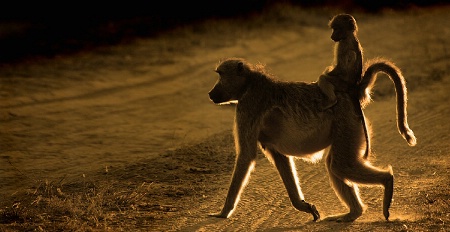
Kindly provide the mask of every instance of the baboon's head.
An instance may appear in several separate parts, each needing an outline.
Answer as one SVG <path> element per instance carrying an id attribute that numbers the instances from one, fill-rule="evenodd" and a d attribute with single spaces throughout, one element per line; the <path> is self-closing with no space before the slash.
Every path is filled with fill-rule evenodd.
<path id="1" fill-rule="evenodd" d="M 209 93 L 210 99 L 216 104 L 229 102 L 234 101 L 238 101 L 245 91 L 247 86 L 247 82 L 248 78 L 246 78 L 249 71 L 249 67 L 243 59 L 235 58 L 230 58 L 220 63 L 215 70 L 219 75 L 219 79 Z"/>
<path id="2" fill-rule="evenodd" d="M 340 40 L 344 39 L 351 34 L 352 34 L 358 30 L 357 26 L 356 21 L 352 15 L 346 14 L 340 14 L 335 16 L 330 20 L 329 24 L 330 28 L 333 30 L 331 37 L 332 40 L 336 42 L 340 41 Z"/>

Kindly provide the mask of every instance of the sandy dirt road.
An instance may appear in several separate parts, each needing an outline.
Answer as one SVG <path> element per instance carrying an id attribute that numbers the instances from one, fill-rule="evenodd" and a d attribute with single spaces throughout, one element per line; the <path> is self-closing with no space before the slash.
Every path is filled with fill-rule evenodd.
<path id="1" fill-rule="evenodd" d="M 158 158 L 160 154 L 219 135 L 229 134 L 233 119 L 233 107 L 217 107 L 209 101 L 207 94 L 218 76 L 212 71 L 220 59 L 233 56 L 267 64 L 268 69 L 282 80 L 314 81 L 331 61 L 333 56 L 330 32 L 326 26 L 328 17 L 316 17 L 302 25 L 288 26 L 273 23 L 240 30 L 237 38 L 223 37 L 218 31 L 207 32 L 209 27 L 183 31 L 162 38 L 141 40 L 129 45 L 111 48 L 104 48 L 68 57 L 63 57 L 15 66 L 4 66 L 0 71 L 0 122 L 0 187 L 4 198 L 39 179 L 55 180 L 80 176 L 106 167 L 113 168 Z M 449 230 L 450 216 L 447 211 L 446 218 L 433 218 L 431 206 L 425 202 L 431 198 L 448 208 L 450 165 L 450 107 L 448 102 L 450 81 L 449 7 L 398 13 L 392 12 L 379 15 L 355 14 L 360 28 L 359 34 L 366 59 L 382 56 L 392 59 L 401 69 L 408 80 L 409 94 L 409 123 L 418 138 L 417 147 L 409 147 L 397 132 L 395 121 L 395 102 L 392 83 L 387 78 L 379 77 L 374 101 L 365 112 L 373 127 L 374 164 L 381 167 L 392 164 L 396 178 L 394 200 L 391 211 L 392 222 L 386 223 L 382 217 L 381 200 L 382 188 L 361 186 L 362 199 L 369 206 L 364 215 L 354 223 L 312 223 L 310 216 L 296 211 L 290 204 L 286 192 L 276 171 L 264 157 L 258 160 L 256 168 L 234 215 L 226 220 L 207 217 L 208 213 L 220 210 L 225 197 L 231 171 L 230 167 L 215 176 L 213 182 L 201 184 L 211 189 L 195 195 L 187 202 L 191 204 L 150 223 L 151 230 L 206 231 L 383 231 L 390 229 L 396 231 L 419 230 Z M 307 200 L 316 205 L 322 216 L 346 211 L 330 188 L 323 163 L 309 164 L 299 160 L 297 164 L 303 191 Z M 181 198 L 172 204 L 183 204 Z M 191 32 L 191 38 L 182 37 Z M 191 166 L 206 166 L 198 163 Z"/>

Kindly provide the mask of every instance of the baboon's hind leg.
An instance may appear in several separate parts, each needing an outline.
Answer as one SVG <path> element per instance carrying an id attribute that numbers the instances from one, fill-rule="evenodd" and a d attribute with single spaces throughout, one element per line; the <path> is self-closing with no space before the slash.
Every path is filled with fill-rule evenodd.
<path id="1" fill-rule="evenodd" d="M 305 201 L 304 197 L 299 184 L 296 170 L 293 157 L 288 157 L 282 154 L 272 150 L 266 153 L 273 161 L 280 175 L 288 193 L 290 199 L 293 206 L 300 211 L 311 213 L 314 221 L 320 219 L 320 215 L 315 206 Z"/>
<path id="2" fill-rule="evenodd" d="M 326 166 L 329 176 L 330 183 L 336 194 L 343 203 L 350 209 L 350 213 L 328 216 L 322 220 L 327 221 L 349 222 L 353 221 L 360 217 L 364 211 L 365 207 L 360 198 L 359 195 L 358 189 L 356 184 L 349 185 L 341 178 L 332 172 L 331 167 L 333 150 L 332 148 L 326 158 Z"/>
<path id="3" fill-rule="evenodd" d="M 328 171 L 340 179 L 350 181 L 354 186 L 358 183 L 376 185 L 382 185 L 384 188 L 383 209 L 383 213 L 386 220 L 389 220 L 389 209 L 391 204 L 393 193 L 393 184 L 394 180 L 392 168 L 390 165 L 386 171 L 373 166 L 369 163 L 356 158 L 356 159 L 351 162 L 345 157 L 356 157 L 349 154 L 343 153 L 337 154 L 335 153 L 331 154 L 327 158 L 327 163 Z M 342 195 L 345 196 L 350 200 L 354 198 L 349 195 Z M 340 152 L 341 152 L 346 150 L 341 148 Z M 334 189 L 339 191 L 339 188 Z M 337 181 L 333 182 L 337 184 Z M 358 193 L 357 196 L 359 198 Z"/>
<path id="4" fill-rule="evenodd" d="M 353 182 L 365 184 L 370 184 L 381 185 L 384 187 L 383 210 L 383 214 L 386 220 L 389 220 L 390 215 L 389 210 L 392 200 L 394 188 L 393 186 L 394 182 L 394 179 L 392 167 L 389 165 L 387 169 L 385 170 L 380 169 L 373 166 L 367 162 L 357 162 L 352 166 L 351 171 L 343 169 L 337 171 L 342 172 L 343 177 Z"/>

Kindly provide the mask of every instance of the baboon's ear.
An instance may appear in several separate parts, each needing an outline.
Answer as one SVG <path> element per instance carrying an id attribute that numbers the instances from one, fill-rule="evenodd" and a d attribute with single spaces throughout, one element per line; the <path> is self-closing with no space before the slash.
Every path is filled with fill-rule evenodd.
<path id="1" fill-rule="evenodd" d="M 237 69 L 239 72 L 243 71 L 244 67 L 244 66 L 243 62 L 239 61 L 237 65 Z"/>

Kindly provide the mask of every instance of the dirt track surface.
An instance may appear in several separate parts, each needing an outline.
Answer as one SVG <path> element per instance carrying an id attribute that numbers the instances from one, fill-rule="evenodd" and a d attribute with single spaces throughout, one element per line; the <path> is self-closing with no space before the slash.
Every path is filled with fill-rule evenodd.
<path id="1" fill-rule="evenodd" d="M 15 194 L 39 180 L 64 181 L 76 180 L 84 176 L 99 178 L 97 173 L 105 172 L 121 186 L 148 183 L 147 205 L 137 205 L 132 219 L 117 212 L 110 220 L 131 220 L 128 224 L 112 225 L 96 228 L 100 230 L 185 231 L 438 231 L 450 231 L 450 182 L 450 107 L 448 102 L 450 81 L 450 25 L 449 7 L 406 12 L 390 12 L 378 15 L 355 14 L 360 29 L 358 34 L 363 47 L 365 60 L 381 56 L 391 59 L 401 68 L 409 86 L 408 104 L 409 122 L 418 139 L 418 145 L 410 148 L 397 131 L 395 119 L 395 101 L 393 84 L 384 76 L 378 77 L 374 101 L 365 111 L 373 130 L 373 163 L 379 167 L 393 166 L 395 178 L 395 189 L 390 222 L 385 221 L 382 214 L 382 188 L 362 185 L 360 192 L 369 209 L 355 223 L 312 222 L 311 216 L 297 211 L 291 206 L 285 189 L 274 167 L 261 155 L 234 214 L 228 219 L 211 218 L 206 215 L 220 210 L 224 201 L 234 162 L 233 140 L 231 134 L 233 106 L 216 106 L 209 101 L 207 94 L 218 76 L 212 71 L 220 59 L 228 57 L 242 57 L 254 63 L 265 63 L 270 71 L 283 80 L 314 81 L 333 59 L 332 44 L 327 23 L 329 16 L 299 10 L 299 14 L 307 14 L 301 23 L 290 26 L 285 22 L 271 22 L 237 30 L 232 37 L 223 34 L 211 24 L 201 25 L 194 29 L 182 29 L 155 39 L 141 40 L 131 44 L 21 65 L 5 66 L 0 69 L 0 121 L 0 185 L 3 199 L 13 199 Z M 316 205 L 322 217 L 346 211 L 330 187 L 323 162 L 312 164 L 298 160 L 297 165 L 301 186 L 307 201 Z"/>

